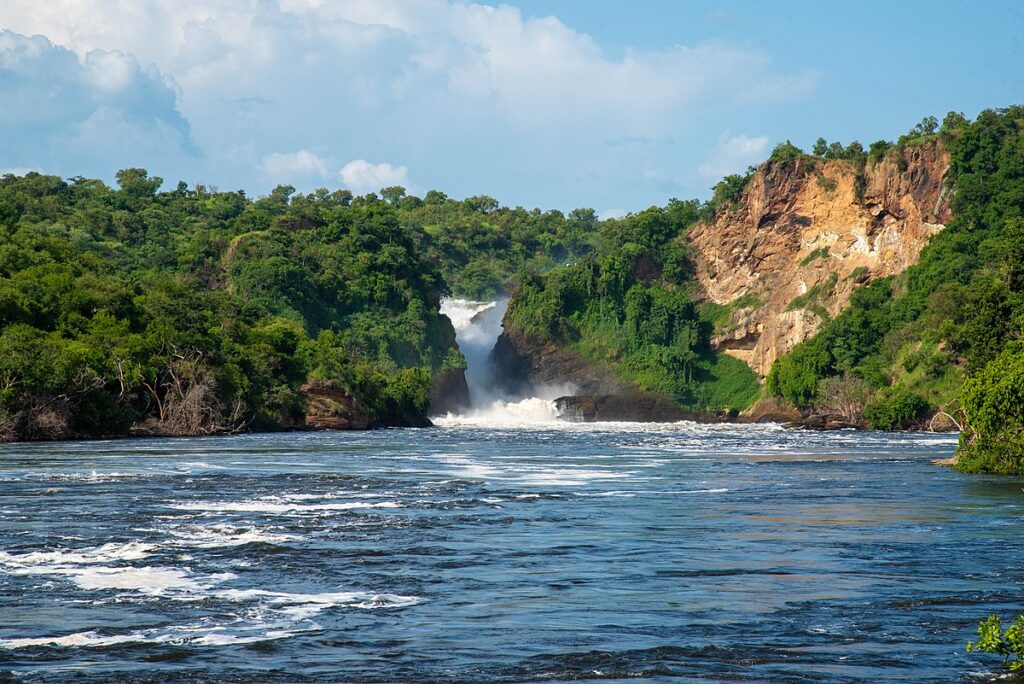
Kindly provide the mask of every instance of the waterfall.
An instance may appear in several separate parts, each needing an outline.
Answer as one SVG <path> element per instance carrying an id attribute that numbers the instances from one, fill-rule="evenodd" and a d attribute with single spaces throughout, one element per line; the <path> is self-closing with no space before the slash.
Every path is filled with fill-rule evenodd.
<path id="1" fill-rule="evenodd" d="M 526 423 L 549 422 L 557 419 L 557 412 L 549 392 L 536 393 L 542 396 L 513 397 L 498 389 L 494 382 L 494 370 L 490 360 L 491 353 L 502 331 L 502 320 L 508 307 L 508 298 L 503 298 L 496 301 L 484 302 L 456 299 L 442 299 L 440 311 L 451 320 L 456 333 L 456 341 L 467 362 L 466 377 L 472 408 L 465 414 L 458 416 L 449 416 L 441 421 L 480 423 Z"/>
<path id="2" fill-rule="evenodd" d="M 455 329 L 457 343 L 467 362 L 466 379 L 470 394 L 471 406 L 482 407 L 497 397 L 493 387 L 493 370 L 489 361 L 490 353 L 502 331 L 502 320 L 508 305 L 508 298 L 490 302 L 480 302 L 458 299 L 446 299 L 442 301 L 441 312 L 449 317 Z"/>

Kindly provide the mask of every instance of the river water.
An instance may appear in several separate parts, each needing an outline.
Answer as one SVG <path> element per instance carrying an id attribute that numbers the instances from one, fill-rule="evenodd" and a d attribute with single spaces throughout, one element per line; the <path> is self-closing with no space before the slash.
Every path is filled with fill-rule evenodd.
<path id="1" fill-rule="evenodd" d="M 1024 609 L 1024 540 L 1019 530 L 1024 481 L 963 475 L 928 463 L 953 452 L 954 438 L 942 435 L 788 431 L 776 426 L 575 425 L 552 422 L 497 423 L 479 419 L 445 419 L 435 429 L 254 435 L 217 438 L 7 445 L 0 447 L 0 678 L 34 681 L 554 681 L 645 677 L 672 681 L 937 682 L 989 680 L 1001 669 L 997 659 L 964 653 L 978 618 L 993 612 L 1008 616 Z"/>

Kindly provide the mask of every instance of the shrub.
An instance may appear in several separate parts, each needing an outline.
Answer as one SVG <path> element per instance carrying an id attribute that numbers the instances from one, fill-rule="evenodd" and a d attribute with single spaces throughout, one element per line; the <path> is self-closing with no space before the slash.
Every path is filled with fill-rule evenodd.
<path id="1" fill-rule="evenodd" d="M 818 259 L 828 258 L 831 250 L 827 247 L 820 247 L 811 252 L 801 260 L 800 265 L 802 267 L 806 266 Z"/>
<path id="2" fill-rule="evenodd" d="M 1012 474 L 1020 474 L 1024 460 L 1024 353 L 1009 349 L 964 383 L 961 398 L 968 429 L 961 438 L 960 458 L 957 465 L 962 470 L 975 472 L 984 471 Z"/>
<path id="3" fill-rule="evenodd" d="M 980 622 L 978 628 L 978 642 L 968 642 L 967 647 L 968 652 L 982 652 L 1000 655 L 1011 670 L 1018 670 L 1024 667 L 1024 615 L 1019 615 L 1013 623 L 1004 630 L 999 617 L 992 615 Z"/>
<path id="4" fill-rule="evenodd" d="M 873 395 L 872 389 L 869 383 L 860 378 L 847 376 L 845 377 L 833 377 L 824 379 L 818 391 L 818 410 L 824 413 L 840 415 L 849 423 L 856 424 L 863 422 L 865 407 Z"/>
<path id="5" fill-rule="evenodd" d="M 830 193 L 834 192 L 837 188 L 837 182 L 835 179 L 826 177 L 823 173 L 818 173 L 816 177 L 816 181 L 819 187 Z"/>
<path id="6" fill-rule="evenodd" d="M 870 429 L 885 430 L 904 429 L 911 426 L 915 422 L 928 410 L 929 405 L 922 397 L 910 391 L 903 389 L 896 389 L 867 406 L 864 412 Z"/>
<path id="7" fill-rule="evenodd" d="M 787 139 L 785 142 L 777 144 L 770 155 L 769 159 L 774 162 L 785 163 L 794 161 L 804 157 L 804 152 L 800 148 L 794 145 Z"/>

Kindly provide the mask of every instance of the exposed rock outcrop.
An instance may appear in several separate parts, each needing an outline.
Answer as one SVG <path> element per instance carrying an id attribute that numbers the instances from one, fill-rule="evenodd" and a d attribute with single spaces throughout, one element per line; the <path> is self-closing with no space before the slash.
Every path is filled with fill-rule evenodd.
<path id="1" fill-rule="evenodd" d="M 675 401 L 650 393 L 628 395 L 606 395 L 602 396 L 586 395 L 565 396 L 556 399 L 555 403 L 561 419 L 576 422 L 622 421 L 629 422 L 674 422 L 684 420 L 690 420 L 702 422 L 719 422 L 736 417 L 724 414 L 697 413 L 685 411 Z"/>
<path id="2" fill-rule="evenodd" d="M 604 365 L 597 363 L 578 354 L 571 349 L 548 341 L 538 339 L 519 330 L 505 316 L 504 329 L 493 350 L 491 358 L 495 372 L 495 381 L 498 387 L 510 395 L 527 395 L 541 388 L 565 388 L 564 394 L 606 395 L 643 394 L 636 386 L 620 377 Z"/>
<path id="3" fill-rule="evenodd" d="M 361 430 L 371 428 L 371 421 L 369 411 L 360 401 L 346 391 L 330 383 L 321 381 L 313 381 L 302 386 L 300 392 L 306 404 L 304 422 L 305 427 L 311 429 Z"/>
<path id="4" fill-rule="evenodd" d="M 686 238 L 695 247 L 696 275 L 707 300 L 734 307 L 727 324 L 717 331 L 712 343 L 718 349 L 746 362 L 763 379 L 777 358 L 817 332 L 825 318 L 837 315 L 848 303 L 853 287 L 869 280 L 900 273 L 914 263 L 931 236 L 942 229 L 950 217 L 949 198 L 945 183 L 949 167 L 949 154 L 936 139 L 922 145 L 904 147 L 901 157 L 884 159 L 861 170 L 852 161 L 803 158 L 788 162 L 766 162 L 756 172 L 736 206 L 720 212 L 713 223 L 697 225 Z"/>
<path id="5" fill-rule="evenodd" d="M 428 411 L 429 415 L 435 416 L 458 412 L 469 407 L 471 403 L 464 369 L 456 369 L 447 371 L 440 371 L 434 374 L 433 378 Z"/>
<path id="6" fill-rule="evenodd" d="M 584 357 L 569 348 L 535 338 L 515 328 L 506 318 L 505 328 L 492 353 L 496 382 L 501 391 L 513 396 L 526 396 L 537 394 L 552 396 L 556 392 L 572 392 L 556 399 L 556 406 L 562 419 L 580 422 L 607 421 L 650 422 L 669 422 L 687 419 L 694 420 L 708 418 L 684 411 L 675 401 L 659 394 L 642 390 L 639 386 L 621 377 L 607 366 Z"/>

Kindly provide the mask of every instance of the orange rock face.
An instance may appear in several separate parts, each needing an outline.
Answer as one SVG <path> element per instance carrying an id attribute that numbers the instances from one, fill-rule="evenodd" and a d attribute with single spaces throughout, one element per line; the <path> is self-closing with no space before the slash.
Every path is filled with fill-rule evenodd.
<path id="1" fill-rule="evenodd" d="M 763 379 L 777 358 L 818 331 L 825 317 L 834 317 L 847 306 L 853 288 L 870 280 L 899 273 L 914 263 L 932 235 L 941 230 L 950 217 L 946 182 L 950 156 L 937 140 L 903 150 L 902 158 L 889 158 L 867 166 L 860 175 L 854 161 L 803 158 L 792 162 L 767 162 L 759 168 L 735 206 L 719 212 L 714 223 L 697 225 L 686 237 L 694 248 L 698 280 L 707 300 L 734 307 L 729 320 L 712 341 L 716 347 L 746 362 Z"/>

